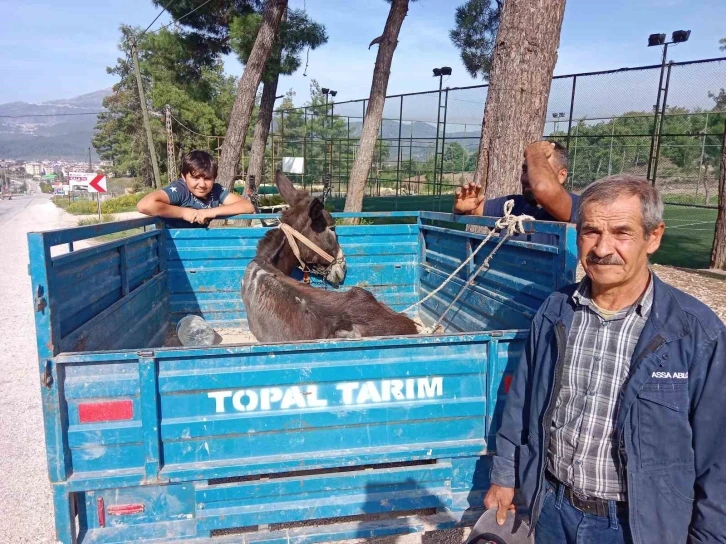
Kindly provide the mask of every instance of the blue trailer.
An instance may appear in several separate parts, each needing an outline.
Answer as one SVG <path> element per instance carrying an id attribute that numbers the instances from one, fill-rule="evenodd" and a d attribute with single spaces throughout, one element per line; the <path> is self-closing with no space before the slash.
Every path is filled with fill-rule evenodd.
<path id="1" fill-rule="evenodd" d="M 186 314 L 199 314 L 216 328 L 246 328 L 239 284 L 265 228 L 165 229 L 152 218 L 28 234 L 48 469 L 54 497 L 57 538 L 64 543 L 151 541 L 302 543 L 385 536 L 471 524 L 481 512 L 483 495 L 488 486 L 489 459 L 510 373 L 519 359 L 530 322 L 541 302 L 554 290 L 575 281 L 575 231 L 570 224 L 525 222 L 528 232 L 547 234 L 552 244 L 532 243 L 525 238 L 506 242 L 492 259 L 490 270 L 481 273 L 446 314 L 444 334 L 275 344 L 246 343 L 199 348 L 163 347 L 170 330 Z M 426 212 L 356 214 L 368 223 L 336 229 L 347 259 L 348 275 L 342 288 L 359 285 L 399 312 L 416 303 L 443 283 L 485 237 L 463 230 L 463 222 L 492 226 L 495 220 Z M 443 313 L 496 244 L 496 237 L 433 297 L 409 312 L 429 325 Z M 128 231 L 129 236 L 80 250 L 72 246 L 81 239 Z M 65 245 L 70 251 L 56 256 L 52 248 Z"/>

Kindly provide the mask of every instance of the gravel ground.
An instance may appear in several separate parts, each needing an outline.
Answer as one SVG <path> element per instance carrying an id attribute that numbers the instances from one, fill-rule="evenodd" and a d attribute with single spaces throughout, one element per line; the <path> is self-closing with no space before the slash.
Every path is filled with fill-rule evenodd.
<path id="1" fill-rule="evenodd" d="M 3 450 L 0 460 L 0 543 L 41 543 L 54 542 L 53 509 L 45 462 L 45 451 L 30 282 L 27 272 L 28 260 L 26 234 L 31 231 L 46 230 L 76 225 L 77 218 L 57 209 L 46 195 L 37 194 L 27 197 L 19 197 L 11 201 L 0 201 L 0 276 L 4 280 L 0 285 L 0 328 L 3 332 L 0 354 L 0 440 Z M 665 281 L 695 296 L 710 306 L 722 319 L 726 320 L 726 281 L 707 277 L 688 271 L 656 265 L 652 268 Z M 459 543 L 466 534 L 459 529 L 376 540 L 378 544 Z"/>
<path id="2" fill-rule="evenodd" d="M 32 305 L 30 281 L 27 271 L 28 258 L 26 232 L 75 225 L 75 218 L 57 209 L 45 195 L 37 194 L 0 202 L 0 276 L 3 280 L 0 284 L 0 329 L 2 336 L 0 356 L 0 442 L 3 451 L 0 457 L 0 543 L 37 543 L 54 542 L 53 511 L 46 466 L 34 319 Z"/>

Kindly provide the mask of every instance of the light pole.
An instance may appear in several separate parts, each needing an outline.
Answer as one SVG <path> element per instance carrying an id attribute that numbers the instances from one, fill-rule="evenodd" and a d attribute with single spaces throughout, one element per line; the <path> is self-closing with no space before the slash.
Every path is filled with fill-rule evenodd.
<path id="1" fill-rule="evenodd" d="M 654 107 L 655 112 L 652 137 L 647 172 L 647 177 L 654 185 L 657 166 L 657 156 L 654 164 L 653 160 L 654 158 L 653 154 L 656 147 L 656 140 L 659 133 L 665 112 L 665 106 L 658 122 L 661 103 L 661 95 L 663 91 L 663 80 L 667 56 L 668 45 L 681 43 L 685 42 L 689 39 L 691 31 L 679 30 L 673 32 L 670 43 L 665 41 L 666 34 L 651 34 L 648 39 L 648 47 L 663 46 L 663 51 L 656 103 Z M 658 141 L 658 149 L 661 143 Z"/>
<path id="2" fill-rule="evenodd" d="M 333 98 L 337 95 L 337 91 L 327 88 L 320 89 L 325 96 L 325 116 L 327 119 L 328 113 L 328 98 L 329 96 Z M 329 174 L 328 170 L 331 165 L 332 167 L 332 138 L 331 140 L 330 151 L 331 153 L 330 162 L 328 162 L 328 145 L 326 144 L 325 152 L 325 156 L 324 173 Z M 324 121 L 323 123 L 323 128 L 326 128 Z"/>
<path id="3" fill-rule="evenodd" d="M 558 119 L 564 118 L 566 113 L 562 112 L 552 112 L 552 117 L 554 120 L 554 132 L 556 133 L 558 129 Z"/>
<path id="4" fill-rule="evenodd" d="M 435 194 L 437 192 L 436 183 L 436 176 L 438 157 L 438 146 L 441 109 L 441 99 L 443 76 L 450 76 L 452 72 L 451 66 L 450 68 L 445 66 L 440 68 L 433 68 L 433 77 L 439 77 L 439 82 L 438 101 L 436 135 L 434 155 L 433 182 L 434 190 Z M 442 164 L 443 162 L 443 148 L 442 150 Z"/>

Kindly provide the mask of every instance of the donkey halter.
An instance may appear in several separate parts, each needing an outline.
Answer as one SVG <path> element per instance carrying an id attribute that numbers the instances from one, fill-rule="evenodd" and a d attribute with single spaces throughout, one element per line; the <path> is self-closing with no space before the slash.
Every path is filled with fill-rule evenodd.
<path id="1" fill-rule="evenodd" d="M 328 262 L 328 266 L 322 274 L 326 274 L 338 261 L 338 259 L 330 255 L 305 236 L 287 224 L 281 222 L 278 227 L 284 234 L 293 252 L 300 264 L 300 269 L 303 271 L 305 283 L 310 284 L 309 275 L 310 269 L 301 258 L 300 249 L 297 242 L 300 242 L 316 253 L 321 257 Z"/>

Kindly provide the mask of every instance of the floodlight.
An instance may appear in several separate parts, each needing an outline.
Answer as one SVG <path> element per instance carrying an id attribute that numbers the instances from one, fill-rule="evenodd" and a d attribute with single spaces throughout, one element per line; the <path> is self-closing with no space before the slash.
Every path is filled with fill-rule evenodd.
<path id="1" fill-rule="evenodd" d="M 452 68 L 450 67 L 445 66 L 440 69 L 442 75 L 448 76 L 452 74 Z"/>
<path id="2" fill-rule="evenodd" d="M 672 42 L 677 43 L 681 43 L 686 42 L 689 38 L 691 31 L 678 30 L 672 33 Z"/>
<path id="3" fill-rule="evenodd" d="M 433 75 L 434 77 L 438 77 L 442 75 L 441 70 L 438 68 L 434 68 L 433 71 Z"/>
<path id="4" fill-rule="evenodd" d="M 654 46 L 659 46 L 664 44 L 665 42 L 665 34 L 651 34 L 648 39 L 648 45 L 649 47 Z"/>
<path id="5" fill-rule="evenodd" d="M 327 95 L 329 91 L 329 89 L 327 88 L 323 88 L 321 89 L 322 93 Z"/>

